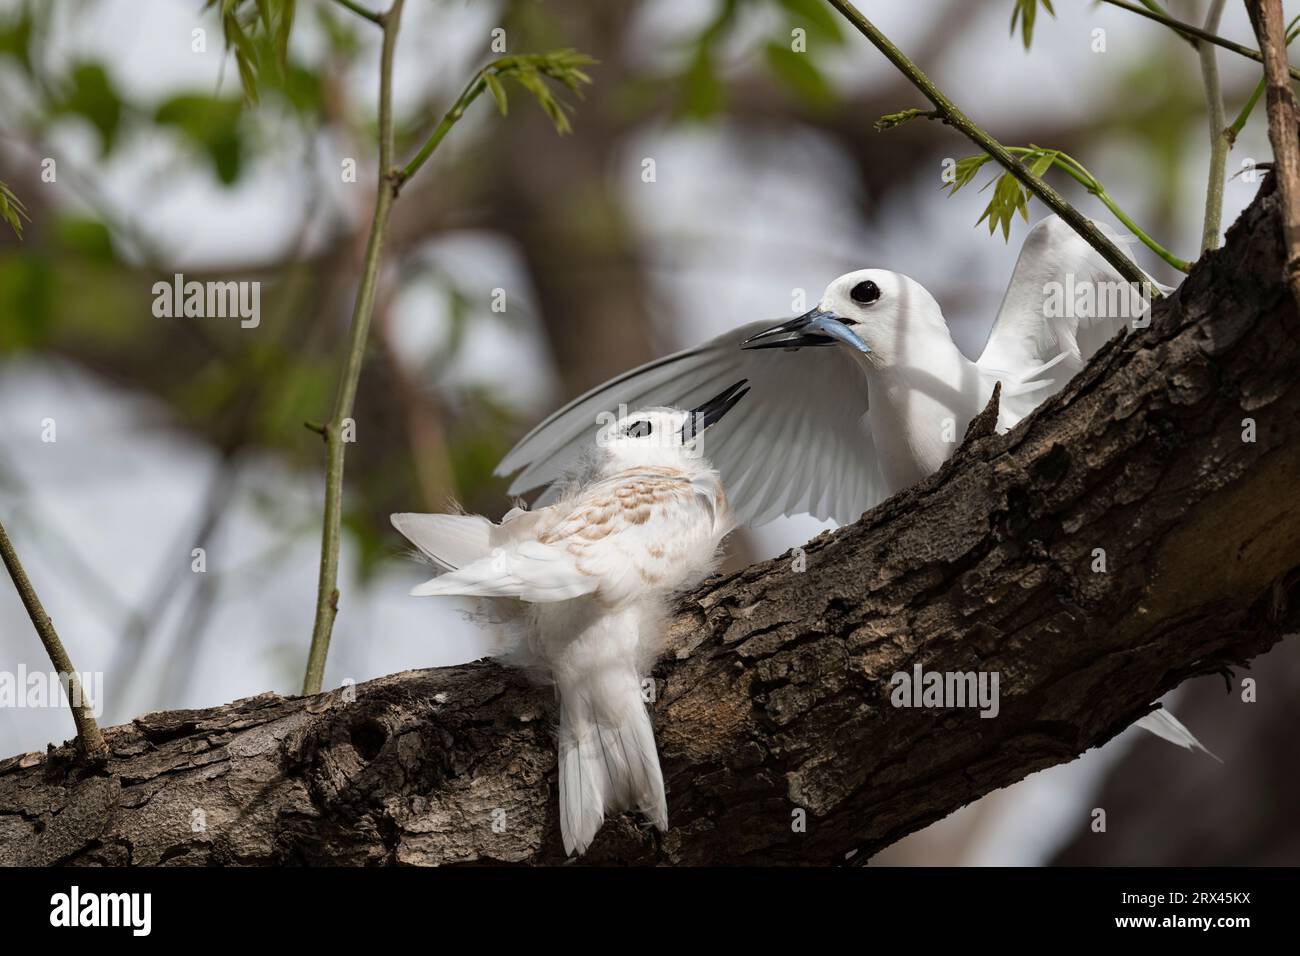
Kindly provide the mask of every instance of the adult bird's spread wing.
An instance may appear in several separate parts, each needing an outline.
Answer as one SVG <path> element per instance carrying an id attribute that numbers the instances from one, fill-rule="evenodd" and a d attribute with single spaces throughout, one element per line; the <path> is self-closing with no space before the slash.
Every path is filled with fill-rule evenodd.
<path id="1" fill-rule="evenodd" d="M 996 319 L 977 365 L 988 378 L 1003 381 L 1000 422 L 1005 428 L 1013 425 L 1076 374 L 1100 347 L 1136 316 L 1141 305 L 1130 298 L 1130 284 L 1064 221 L 1054 215 L 1037 223 L 1026 237 Z M 1118 246 L 1127 241 L 1104 223 L 1093 223 Z"/>
<path id="2" fill-rule="evenodd" d="M 843 351 L 834 347 L 782 350 L 741 350 L 744 340 L 772 324 L 757 321 L 734 329 L 702 345 L 638 367 L 582 395 L 540 423 L 505 456 L 495 473 L 506 476 L 522 469 L 508 490 L 516 495 L 562 479 L 594 441 L 599 413 L 654 406 L 693 408 L 736 381 L 749 379 L 749 397 L 702 436 L 702 453 L 719 472 L 737 524 L 761 524 L 780 516 L 806 513 L 848 524 L 885 497 L 884 484 L 865 419 L 867 408 L 867 380 Z"/>

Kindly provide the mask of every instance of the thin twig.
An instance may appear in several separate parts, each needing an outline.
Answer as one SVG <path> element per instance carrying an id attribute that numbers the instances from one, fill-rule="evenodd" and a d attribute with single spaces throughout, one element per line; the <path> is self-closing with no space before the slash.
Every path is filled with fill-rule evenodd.
<path id="1" fill-rule="evenodd" d="M 1269 135 L 1274 154 L 1274 173 L 1282 202 L 1281 212 L 1286 255 L 1286 279 L 1296 301 L 1300 305 L 1300 142 L 1297 124 L 1298 113 L 1296 101 L 1288 78 L 1286 39 L 1280 0 L 1247 0 L 1247 8 L 1259 43 L 1264 53 L 1264 71 L 1267 84 L 1267 107 Z"/>
<path id="2" fill-rule="evenodd" d="M 353 0 L 334 0 L 340 5 L 344 7 L 353 13 L 378 25 L 383 26 L 383 19 L 381 15 L 364 7 Z"/>
<path id="3" fill-rule="evenodd" d="M 107 758 L 107 747 L 92 711 L 93 706 L 48 615 L 38 597 L 2 524 L 0 524 L 0 554 L 51 662 L 59 675 L 67 681 L 67 694 L 82 754 L 88 759 L 98 761 Z"/>
<path id="4" fill-rule="evenodd" d="M 1169 27 L 1185 37 L 1190 37 L 1216 45 L 1258 62 L 1264 62 L 1260 52 L 1217 35 L 1211 32 L 1175 19 L 1164 14 L 1121 0 L 1102 0 L 1102 1 L 1163 24 Z M 1291 76 L 1296 79 L 1300 79 L 1300 71 L 1289 69 Z"/>
<path id="5" fill-rule="evenodd" d="M 331 633 L 338 605 L 337 573 L 339 558 L 344 460 L 343 428 L 352 411 L 376 298 L 378 269 L 383 238 L 392 206 L 404 185 L 432 155 L 472 101 L 490 88 L 503 114 L 508 106 L 500 81 L 507 75 L 533 94 L 560 134 L 570 130 L 563 103 L 556 100 L 544 82 L 551 79 L 574 93 L 591 80 L 580 68 L 596 61 L 574 50 L 562 50 L 547 54 L 504 57 L 478 70 L 421 148 L 404 168 L 393 165 L 392 64 L 403 0 L 396 0 L 381 19 L 385 32 L 381 57 L 379 136 L 380 144 L 378 193 L 353 314 L 349 347 L 331 420 L 321 427 L 309 422 L 306 427 L 323 433 L 327 446 L 326 494 L 316 612 L 303 692 L 312 695 L 321 689 Z"/>
<path id="6" fill-rule="evenodd" d="M 394 188 L 398 189 L 417 172 L 436 150 L 450 130 L 463 116 L 470 105 L 486 90 L 491 89 L 503 114 L 506 110 L 506 95 L 501 84 L 503 79 L 512 77 L 533 94 L 552 120 L 559 134 L 569 132 L 569 124 L 564 112 L 564 107 L 546 92 L 542 77 L 548 77 L 576 94 L 581 85 L 592 81 L 579 67 L 595 63 L 593 59 L 570 49 L 544 55 L 505 56 L 489 63 L 477 71 L 415 155 L 394 177 Z"/>
<path id="7" fill-rule="evenodd" d="M 1166 11 L 1154 0 L 1140 0 L 1142 5 L 1154 13 L 1168 18 Z M 1198 41 L 1191 35 L 1182 33 L 1178 33 L 1179 38 L 1186 42 L 1195 49 L 1198 47 Z"/>
<path id="8" fill-rule="evenodd" d="M 327 450 L 326 493 L 317 599 L 311 644 L 303 686 L 303 694 L 319 694 L 339 598 L 337 587 L 345 448 L 343 437 L 344 422 L 352 415 L 375 297 L 382 245 L 398 182 L 393 165 L 393 127 L 392 82 L 394 54 L 404 0 L 396 0 L 382 17 L 383 35 L 380 69 L 379 114 L 379 164 L 375 207 L 363 261 L 363 269 L 353 311 L 349 346 L 331 419 L 324 427 Z"/>
<path id="9" fill-rule="evenodd" d="M 1198 50 L 1207 104 L 1210 145 L 1210 155 L 1201 246 L 1202 252 L 1218 247 L 1222 212 L 1227 158 L 1233 136 L 1227 127 L 1224 103 L 1217 64 L 1217 55 L 1214 46 L 1208 42 L 1198 41 Z M 1218 28 L 1226 0 L 1211 0 L 1204 27 L 1205 31 L 1213 34 Z"/>
<path id="10" fill-rule="evenodd" d="M 1227 130 L 1230 145 L 1235 144 L 1236 139 L 1244 128 L 1258 101 L 1263 95 L 1266 85 L 1265 79 L 1261 76 L 1260 80 L 1243 106 L 1237 117 Z"/>
<path id="11" fill-rule="evenodd" d="M 466 109 L 486 88 L 485 76 L 491 66 L 478 71 L 453 104 L 444 115 L 436 128 L 413 158 L 400 172 L 397 181 L 399 187 L 412 177 L 434 152 L 450 130 L 462 117 Z"/>
<path id="12" fill-rule="evenodd" d="M 80 553 L 78 545 L 71 542 L 47 513 L 42 513 L 39 502 L 33 499 L 30 489 L 18 474 L 6 466 L 4 460 L 0 457 L 0 492 L 22 507 L 16 510 L 10 524 L 17 530 L 25 527 L 35 532 L 36 546 L 50 558 L 66 566 L 80 578 L 76 586 L 80 592 L 95 599 L 102 607 L 103 613 L 115 617 L 129 615 L 132 611 L 128 601 L 117 592 L 112 583 L 95 564 Z"/>
<path id="13" fill-rule="evenodd" d="M 846 19 L 887 57 L 934 106 L 944 122 L 958 130 L 996 160 L 1023 185 L 1058 215 L 1095 249 L 1127 280 L 1136 284 L 1148 282 L 1146 275 L 1092 223 L 1072 206 L 1048 184 L 1033 174 L 1005 147 L 967 117 L 930 79 L 847 0 L 828 0 Z"/>

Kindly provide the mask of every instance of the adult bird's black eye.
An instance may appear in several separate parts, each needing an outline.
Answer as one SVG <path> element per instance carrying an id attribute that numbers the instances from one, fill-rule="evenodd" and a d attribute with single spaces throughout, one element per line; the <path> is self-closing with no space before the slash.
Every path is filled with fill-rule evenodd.
<path id="1" fill-rule="evenodd" d="M 879 288 L 876 283 L 870 280 L 866 280 L 855 285 L 850 293 L 852 300 L 863 305 L 867 305 L 872 303 L 879 299 L 881 293 Z"/>
<path id="2" fill-rule="evenodd" d="M 634 438 L 649 437 L 652 433 L 652 422 L 645 420 L 640 420 L 629 425 L 625 430 L 626 437 Z"/>

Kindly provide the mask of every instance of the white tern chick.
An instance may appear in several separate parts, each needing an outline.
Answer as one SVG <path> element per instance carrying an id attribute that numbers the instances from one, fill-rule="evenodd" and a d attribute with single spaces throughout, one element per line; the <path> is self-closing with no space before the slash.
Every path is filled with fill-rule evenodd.
<path id="1" fill-rule="evenodd" d="M 746 377 L 754 395 L 710 440 L 710 458 L 721 475 L 738 524 L 762 524 L 779 516 L 806 513 L 848 525 L 882 500 L 936 471 L 958 446 L 970 421 L 988 404 L 995 382 L 1001 382 L 998 431 L 1010 429 L 1058 390 L 1124 325 L 1145 320 L 1145 306 L 1118 272 L 1057 216 L 1039 221 L 1028 233 L 989 337 L 978 360 L 971 361 L 955 346 L 939 304 L 921 284 L 906 275 L 879 269 L 854 271 L 832 281 L 813 310 L 782 324 L 753 321 L 698 346 L 636 368 L 586 393 L 540 423 L 508 453 L 497 468 L 498 475 L 521 471 L 509 489 L 513 495 L 553 482 L 576 452 L 582 424 L 603 408 L 654 403 L 690 404 L 728 381 Z M 1141 720 L 1138 725 L 1180 746 L 1205 750 L 1187 729 L 1162 709 Z M 1123 241 L 1111 228 L 1096 222 L 1112 241 Z"/>
<path id="2" fill-rule="evenodd" d="M 666 407 L 646 408 L 605 424 L 594 452 L 557 502 L 530 512 L 514 509 L 498 525 L 478 515 L 394 514 L 392 524 L 445 573 L 413 588 L 413 595 L 459 595 L 504 600 L 491 609 L 497 617 L 514 621 L 517 637 L 513 663 L 540 671 L 556 688 L 559 704 L 559 789 L 561 834 L 566 853 L 584 853 L 609 812 L 636 808 L 662 831 L 667 829 L 666 798 L 651 723 L 642 695 L 642 683 L 662 648 L 668 596 L 699 583 L 715 565 L 720 542 L 734 524 L 720 478 L 703 454 L 704 433 L 749 392 L 741 380 L 689 412 Z"/>

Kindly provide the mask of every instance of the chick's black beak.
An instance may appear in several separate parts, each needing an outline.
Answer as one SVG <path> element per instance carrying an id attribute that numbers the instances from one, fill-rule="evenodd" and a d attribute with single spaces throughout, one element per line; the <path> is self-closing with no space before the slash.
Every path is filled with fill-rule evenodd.
<path id="1" fill-rule="evenodd" d="M 742 345 L 744 349 L 778 348 L 795 349 L 805 347 L 833 345 L 837 340 L 859 351 L 867 354 L 871 351 L 864 341 L 843 323 L 836 314 L 815 308 L 801 316 L 760 332 L 746 339 Z"/>
<path id="2" fill-rule="evenodd" d="M 681 429 L 682 443 L 688 443 L 710 426 L 716 423 L 748 393 L 747 379 L 743 379 L 707 401 L 691 411 Z"/>

